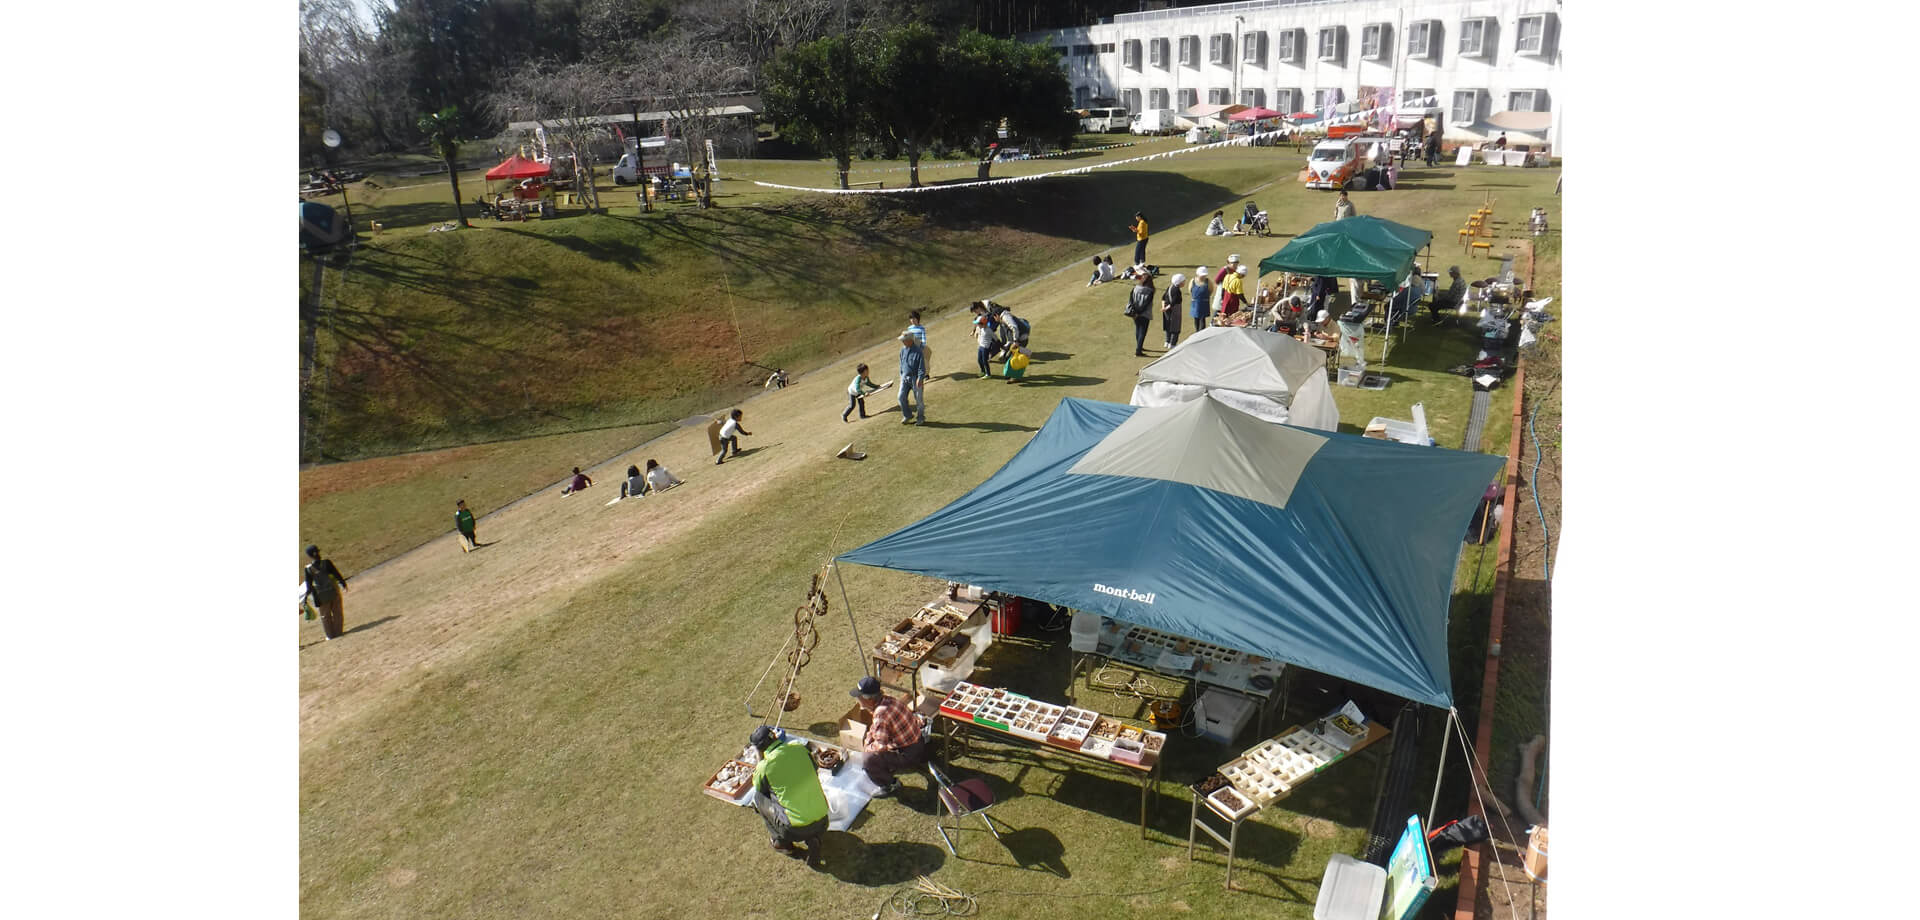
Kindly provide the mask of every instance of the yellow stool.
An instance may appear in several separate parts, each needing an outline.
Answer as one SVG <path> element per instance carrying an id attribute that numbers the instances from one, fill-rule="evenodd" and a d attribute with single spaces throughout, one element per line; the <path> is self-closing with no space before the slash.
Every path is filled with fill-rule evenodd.
<path id="1" fill-rule="evenodd" d="M 1471 243 L 1472 255 L 1478 256 L 1478 250 L 1487 250 L 1490 258 L 1492 245 L 1490 242 L 1477 240 Z"/>

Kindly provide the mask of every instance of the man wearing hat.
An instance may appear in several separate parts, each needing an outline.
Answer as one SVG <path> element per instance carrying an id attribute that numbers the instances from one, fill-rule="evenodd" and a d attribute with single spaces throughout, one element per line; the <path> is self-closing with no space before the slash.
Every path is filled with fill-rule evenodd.
<path id="1" fill-rule="evenodd" d="M 762 755 L 754 771 L 755 807 L 766 823 L 773 849 L 797 858 L 804 855 L 809 865 L 817 867 L 821 859 L 821 838 L 828 826 L 829 810 L 810 751 L 804 741 L 782 740 L 772 728 L 763 724 L 754 730 L 749 741 Z M 803 842 L 808 844 L 804 852 L 794 846 Z"/>
<path id="2" fill-rule="evenodd" d="M 925 737 L 925 720 L 902 701 L 884 694 L 878 681 L 873 677 L 864 677 L 850 693 L 872 719 L 865 735 L 865 752 L 864 768 L 870 781 L 882 789 L 875 797 L 889 797 L 899 790 L 900 784 L 895 778 L 895 771 L 915 769 L 928 762 L 929 746 Z"/>
<path id="3" fill-rule="evenodd" d="M 1443 312 L 1450 311 L 1458 311 L 1465 297 L 1467 286 L 1462 277 L 1458 266 L 1450 266 L 1448 272 L 1451 281 L 1445 293 L 1437 291 L 1429 301 L 1431 319 L 1436 323 L 1446 321 Z"/>

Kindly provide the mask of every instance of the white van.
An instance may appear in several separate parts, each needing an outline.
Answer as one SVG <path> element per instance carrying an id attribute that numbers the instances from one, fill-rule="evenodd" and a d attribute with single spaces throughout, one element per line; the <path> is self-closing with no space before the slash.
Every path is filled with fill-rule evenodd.
<path id="1" fill-rule="evenodd" d="M 1084 133 L 1113 133 L 1127 130 L 1129 123 L 1129 111 L 1123 107 L 1088 108 L 1086 116 L 1081 119 L 1081 128 Z"/>
<path id="2" fill-rule="evenodd" d="M 1177 131 L 1174 121 L 1174 113 L 1172 109 L 1147 109 L 1134 116 L 1129 127 L 1130 133 L 1137 135 L 1160 135 L 1173 133 Z"/>

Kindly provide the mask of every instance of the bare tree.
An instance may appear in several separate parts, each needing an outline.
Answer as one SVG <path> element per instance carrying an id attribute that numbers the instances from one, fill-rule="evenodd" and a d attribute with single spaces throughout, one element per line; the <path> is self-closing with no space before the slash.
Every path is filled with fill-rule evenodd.
<path id="1" fill-rule="evenodd" d="M 505 121 L 538 121 L 544 125 L 550 138 L 557 140 L 573 157 L 577 186 L 584 204 L 593 212 L 601 209 L 593 179 L 595 166 L 594 144 L 611 135 L 601 118 L 624 98 L 612 77 L 602 67 L 581 63 L 557 66 L 549 62 L 533 62 L 518 69 L 505 82 L 505 88 L 491 95 L 491 104 L 497 117 Z"/>
<path id="2" fill-rule="evenodd" d="M 746 66 L 756 75 L 783 49 L 795 46 L 858 24 L 867 17 L 867 3 L 848 0 L 706 0 L 683 5 L 676 15 L 687 38 L 704 43 L 720 43 L 734 46 Z"/>
<path id="3" fill-rule="evenodd" d="M 649 45 L 639 71 L 646 75 L 647 88 L 659 109 L 667 114 L 671 132 L 686 143 L 689 156 L 697 160 L 704 154 L 705 141 L 722 137 L 735 116 L 723 115 L 724 96 L 750 91 L 756 76 L 729 47 L 682 38 Z M 702 188 L 702 205 L 711 206 L 711 182 Z"/>
<path id="4" fill-rule="evenodd" d="M 347 136 L 349 145 L 384 149 L 405 146 L 411 138 L 413 112 L 406 88 L 409 61 L 407 52 L 382 47 L 377 31 L 361 21 L 351 0 L 300 0 L 300 57 L 303 73 L 323 90 L 324 120 Z"/>

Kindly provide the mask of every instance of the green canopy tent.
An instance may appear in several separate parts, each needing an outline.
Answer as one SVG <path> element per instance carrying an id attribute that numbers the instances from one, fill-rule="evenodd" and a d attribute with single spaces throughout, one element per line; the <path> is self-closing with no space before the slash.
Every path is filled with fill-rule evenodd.
<path id="1" fill-rule="evenodd" d="M 1259 263 L 1261 273 L 1276 271 L 1378 282 L 1390 288 L 1396 287 L 1417 270 L 1416 257 L 1432 241 L 1430 232 L 1372 216 L 1357 216 L 1317 224 Z M 1386 344 L 1383 349 L 1390 349 L 1392 328 L 1389 310 Z"/>

